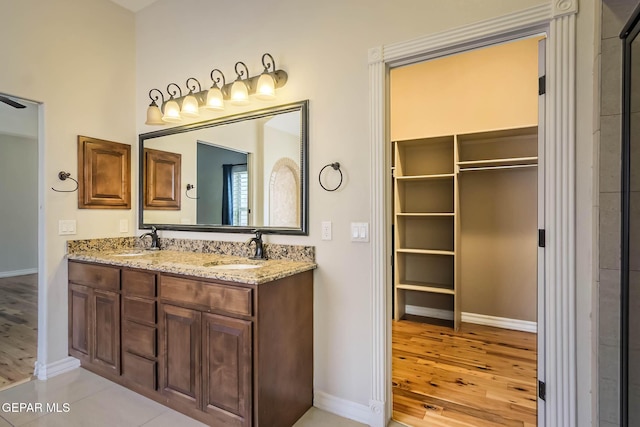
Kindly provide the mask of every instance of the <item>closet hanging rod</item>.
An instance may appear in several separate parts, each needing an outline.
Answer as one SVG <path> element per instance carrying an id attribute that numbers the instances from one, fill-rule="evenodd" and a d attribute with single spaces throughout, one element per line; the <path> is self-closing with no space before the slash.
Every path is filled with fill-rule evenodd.
<path id="1" fill-rule="evenodd" d="M 464 168 L 460 168 L 460 172 L 467 171 L 493 170 L 500 169 L 513 169 L 520 168 L 537 167 L 537 164 L 530 164 L 526 165 L 519 165 L 497 166 L 475 167 Z"/>

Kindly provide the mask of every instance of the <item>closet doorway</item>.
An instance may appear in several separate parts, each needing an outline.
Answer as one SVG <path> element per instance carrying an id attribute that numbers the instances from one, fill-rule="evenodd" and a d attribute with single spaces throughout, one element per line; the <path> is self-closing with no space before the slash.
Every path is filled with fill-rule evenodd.
<path id="1" fill-rule="evenodd" d="M 542 325 L 537 322 L 543 269 L 539 246 L 544 244 L 542 213 L 543 140 L 538 134 L 542 88 L 538 77 L 543 67 L 544 36 L 535 36 L 392 69 L 390 73 L 390 121 L 393 192 L 393 292 L 392 353 L 393 419 L 412 426 L 452 426 L 537 425 L 538 373 Z"/>

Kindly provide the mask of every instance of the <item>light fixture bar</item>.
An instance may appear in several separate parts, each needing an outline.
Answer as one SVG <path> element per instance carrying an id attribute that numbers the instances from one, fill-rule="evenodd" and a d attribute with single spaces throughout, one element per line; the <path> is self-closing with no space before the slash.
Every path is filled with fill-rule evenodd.
<path id="1" fill-rule="evenodd" d="M 147 111 L 147 120 L 144 124 L 157 125 L 168 123 L 178 123 L 182 121 L 182 117 L 198 117 L 200 108 L 215 110 L 224 110 L 226 101 L 240 105 L 247 105 L 250 101 L 249 96 L 255 95 L 256 98 L 263 100 L 275 100 L 275 90 L 284 86 L 289 78 L 285 70 L 277 70 L 274 59 L 268 52 L 262 55 L 263 73 L 250 77 L 247 66 L 241 61 L 237 62 L 234 67 L 237 77 L 233 82 L 226 83 L 224 74 L 218 69 L 213 69 L 210 74 L 213 84 L 210 89 L 203 90 L 198 80 L 192 77 L 185 82 L 189 93 L 183 96 L 182 91 L 177 84 L 171 83 L 166 87 L 170 98 L 165 101 L 163 93 L 158 89 L 152 89 L 149 94 L 151 101 Z M 233 89 L 237 82 L 236 88 L 247 94 L 234 102 L 233 97 L 235 93 Z M 162 99 L 159 107 L 157 103 L 159 97 L 150 95 L 154 91 L 159 92 Z M 163 115 L 160 120 L 158 115 Z M 246 93 L 242 88 L 246 87 Z M 243 66 L 244 70 L 238 68 Z"/>

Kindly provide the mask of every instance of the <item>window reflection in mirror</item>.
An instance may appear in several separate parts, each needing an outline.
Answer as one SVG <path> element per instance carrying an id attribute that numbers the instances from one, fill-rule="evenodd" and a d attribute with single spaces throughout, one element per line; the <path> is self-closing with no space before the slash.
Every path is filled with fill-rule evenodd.
<path id="1" fill-rule="evenodd" d="M 141 150 L 148 149 L 160 150 L 179 154 L 181 158 L 181 191 L 185 193 L 187 184 L 196 186 L 183 199 L 179 210 L 168 211 L 144 209 L 140 211 L 141 229 L 153 225 L 166 229 L 245 232 L 257 227 L 271 233 L 294 234 L 306 234 L 307 174 L 307 136 L 306 131 L 307 101 L 298 103 L 140 135 Z M 141 177 L 145 173 L 146 165 L 141 161 Z"/>

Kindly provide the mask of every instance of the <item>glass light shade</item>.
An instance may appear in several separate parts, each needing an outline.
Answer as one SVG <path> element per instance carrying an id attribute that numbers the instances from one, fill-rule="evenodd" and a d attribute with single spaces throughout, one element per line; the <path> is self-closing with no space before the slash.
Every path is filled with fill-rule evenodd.
<path id="1" fill-rule="evenodd" d="M 208 92 L 206 101 L 205 108 L 211 110 L 224 110 L 224 103 L 222 91 L 216 86 L 211 88 Z"/>
<path id="2" fill-rule="evenodd" d="M 275 93 L 275 82 L 272 76 L 268 73 L 264 73 L 260 75 L 257 83 L 256 96 L 258 99 L 265 100 L 273 100 L 276 98 Z"/>
<path id="3" fill-rule="evenodd" d="M 162 113 L 159 107 L 154 103 L 148 107 L 147 114 L 147 119 L 145 124 L 150 125 L 163 125 L 166 123 L 162 119 Z"/>
<path id="4" fill-rule="evenodd" d="M 184 98 L 181 111 L 181 115 L 188 117 L 199 117 L 199 107 L 197 99 L 193 95 L 189 95 Z"/>
<path id="5" fill-rule="evenodd" d="M 164 106 L 164 115 L 162 118 L 163 121 L 171 123 L 178 123 L 182 121 L 180 114 L 180 109 L 178 103 L 174 100 L 169 100 Z"/>
<path id="6" fill-rule="evenodd" d="M 238 78 L 233 84 L 231 88 L 230 102 L 235 105 L 245 105 L 249 104 L 249 100 L 248 89 L 246 83 Z"/>

